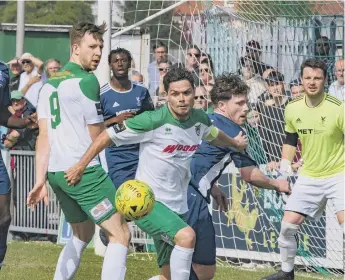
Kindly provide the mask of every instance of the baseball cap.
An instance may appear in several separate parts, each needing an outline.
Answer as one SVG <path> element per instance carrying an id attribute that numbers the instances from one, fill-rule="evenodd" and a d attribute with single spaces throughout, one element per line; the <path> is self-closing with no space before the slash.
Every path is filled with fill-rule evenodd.
<path id="1" fill-rule="evenodd" d="M 252 51 L 254 50 L 259 51 L 261 50 L 261 46 L 260 46 L 259 42 L 255 41 L 256 40 L 252 40 L 248 42 L 247 42 L 246 46 L 246 50 L 247 52 Z"/>
<path id="2" fill-rule="evenodd" d="M 12 91 L 11 94 L 11 100 L 14 99 L 19 100 L 25 97 L 23 95 L 20 91 Z"/>
<path id="3" fill-rule="evenodd" d="M 30 53 L 25 53 L 21 56 L 20 60 L 29 59 L 30 59 L 31 56 L 32 58 L 32 54 Z"/>

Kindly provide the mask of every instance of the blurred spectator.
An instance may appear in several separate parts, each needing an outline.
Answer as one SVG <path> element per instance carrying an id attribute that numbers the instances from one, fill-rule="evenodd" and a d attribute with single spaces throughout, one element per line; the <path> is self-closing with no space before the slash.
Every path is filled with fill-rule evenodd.
<path id="1" fill-rule="evenodd" d="M 197 86 L 195 89 L 195 95 L 194 100 L 195 98 L 194 104 L 194 108 L 197 109 L 202 109 L 205 111 L 207 111 L 208 107 L 209 100 L 210 100 L 208 92 L 206 90 L 203 86 Z"/>
<path id="2" fill-rule="evenodd" d="M 166 45 L 162 42 L 158 42 L 153 48 L 154 56 L 155 56 L 155 60 L 149 64 L 148 68 L 148 72 L 149 84 L 148 86 L 150 95 L 151 95 L 151 99 L 154 96 L 156 91 L 159 86 L 160 80 L 160 74 L 158 68 L 158 64 L 162 61 L 167 59 L 168 50 Z"/>
<path id="3" fill-rule="evenodd" d="M 324 36 L 322 36 L 316 40 L 315 49 L 315 57 L 324 61 L 327 67 L 327 82 L 328 88 L 335 79 L 334 74 L 335 59 L 333 55 L 332 57 L 331 50 L 331 43 L 328 37 Z"/>
<path id="4" fill-rule="evenodd" d="M 39 59 L 35 57 L 28 53 L 24 53 L 21 58 L 20 61 L 23 67 L 24 72 L 20 75 L 20 79 L 19 88 L 18 88 L 28 101 L 35 107 L 37 106 L 39 92 L 43 84 L 41 79 L 41 75 L 43 70 L 43 62 Z"/>
<path id="5" fill-rule="evenodd" d="M 194 80 L 195 85 L 198 85 L 199 79 L 199 68 L 201 52 L 199 48 L 197 46 L 193 45 L 194 46 L 189 47 L 187 51 L 186 62 L 185 68 L 190 72 L 192 73 Z"/>
<path id="6" fill-rule="evenodd" d="M 31 150 L 31 151 L 35 150 L 35 146 L 36 140 L 38 133 L 38 129 L 32 129 L 25 128 L 21 129 L 12 129 L 5 139 L 4 144 L 5 148 L 13 148 L 13 147 L 17 150 Z M 26 100 L 20 91 L 11 91 L 11 97 L 12 107 L 15 113 L 14 115 L 18 118 L 24 118 L 34 113 L 35 109 L 31 103 Z"/>
<path id="7" fill-rule="evenodd" d="M 160 76 L 160 81 L 159 86 L 156 91 L 155 95 L 159 97 L 163 97 L 165 96 L 165 92 L 163 83 L 163 79 L 166 74 L 170 69 L 172 67 L 172 63 L 171 62 L 166 60 L 162 60 L 158 65 L 159 72 Z M 156 103 L 155 101 L 154 103 Z"/>
<path id="8" fill-rule="evenodd" d="M 54 58 L 47 60 L 45 64 L 46 65 L 46 69 L 47 78 L 49 78 L 56 72 L 61 69 L 62 66 L 60 61 L 57 59 Z"/>
<path id="9" fill-rule="evenodd" d="M 212 61 L 207 58 L 204 58 L 201 62 L 199 66 L 199 71 L 200 79 L 205 86 L 210 86 L 214 85 L 213 66 Z"/>
<path id="10" fill-rule="evenodd" d="M 139 84 L 143 84 L 144 82 L 144 78 L 142 74 L 135 70 L 133 71 L 132 72 L 130 79 L 131 77 L 131 81 L 132 81 Z"/>
<path id="11" fill-rule="evenodd" d="M 336 81 L 335 81 L 330 85 L 329 90 L 328 89 L 329 94 L 334 96 L 340 100 L 344 102 L 345 102 L 344 91 L 345 90 L 344 85 L 344 58 L 340 59 L 335 63 L 335 71 Z"/>
<path id="12" fill-rule="evenodd" d="M 269 162 L 274 161 L 279 161 L 281 156 L 281 150 L 283 142 L 285 138 L 284 123 L 284 112 L 286 106 L 290 100 L 285 92 L 284 83 L 284 77 L 280 72 L 273 71 L 268 74 L 266 81 L 268 88 L 269 98 L 262 94 L 258 99 L 257 110 L 260 114 L 260 118 L 259 133 L 261 138 L 264 151 Z"/>
<path id="13" fill-rule="evenodd" d="M 253 67 L 254 73 L 259 75 L 262 76 L 264 72 L 268 69 L 273 67 L 262 62 L 261 61 L 261 57 L 262 51 L 259 42 L 255 41 L 256 40 L 252 40 L 246 43 L 246 55 L 250 61 Z"/>
<path id="14" fill-rule="evenodd" d="M 252 125 L 250 126 L 256 128 L 257 128 L 259 124 L 259 121 L 260 117 L 259 112 L 255 110 L 250 110 L 252 111 L 248 112 L 247 116 L 247 120 L 248 124 Z"/>
<path id="15" fill-rule="evenodd" d="M 7 63 L 10 67 L 10 70 L 13 76 L 10 80 L 10 83 L 9 88 L 10 92 L 15 91 L 13 90 L 18 90 L 20 81 L 20 76 L 22 72 L 23 72 L 21 62 L 20 64 L 19 58 L 16 57 Z"/>
<path id="16" fill-rule="evenodd" d="M 296 98 L 296 97 L 304 95 L 304 88 L 302 82 L 300 78 L 297 79 L 293 80 L 292 80 L 289 85 L 290 89 L 291 98 Z"/>
<path id="17" fill-rule="evenodd" d="M 250 91 L 248 95 L 248 100 L 250 104 L 256 104 L 258 100 L 258 97 L 264 93 L 266 89 L 265 87 L 265 83 L 261 76 L 255 73 L 253 65 L 250 60 L 246 57 L 242 57 L 240 60 L 240 69 L 241 74 L 246 82 L 246 84 L 250 87 Z M 272 70 L 274 69 L 269 69 Z"/>

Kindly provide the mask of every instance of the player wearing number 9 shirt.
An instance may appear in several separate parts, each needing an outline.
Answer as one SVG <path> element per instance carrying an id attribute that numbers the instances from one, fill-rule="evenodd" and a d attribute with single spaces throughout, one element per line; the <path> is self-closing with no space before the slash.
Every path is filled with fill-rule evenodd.
<path id="1" fill-rule="evenodd" d="M 110 241 L 105 256 L 102 273 L 102 280 L 114 279 L 123 280 L 125 276 L 127 251 L 130 233 L 127 226 L 114 206 L 115 189 L 111 181 L 101 166 L 97 157 L 93 159 L 83 173 L 81 181 L 73 187 L 69 186 L 64 177 L 64 172 L 80 160 L 90 144 L 104 130 L 103 116 L 100 104 L 100 88 L 97 78 L 90 72 L 96 69 L 101 58 L 103 45 L 102 35 L 105 31 L 105 24 L 98 26 L 88 23 L 80 23 L 73 27 L 71 34 L 71 43 L 72 55 L 70 61 L 45 84 L 40 93 L 38 105 L 39 133 L 36 154 L 36 183 L 28 198 L 28 205 L 32 207 L 39 201 L 43 199 L 47 202 L 46 178 L 56 195 L 67 220 L 71 225 L 73 232 L 73 236 L 60 254 L 55 273 L 54 280 L 73 279 L 80 262 L 81 255 L 94 234 L 94 224 L 97 224 L 107 232 Z"/>

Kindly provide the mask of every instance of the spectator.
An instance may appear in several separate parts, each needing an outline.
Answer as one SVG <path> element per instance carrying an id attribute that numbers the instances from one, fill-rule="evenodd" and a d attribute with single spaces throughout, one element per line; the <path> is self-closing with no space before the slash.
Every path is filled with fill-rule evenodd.
<path id="1" fill-rule="evenodd" d="M 273 67 L 262 62 L 261 61 L 261 57 L 262 51 L 259 42 L 255 41 L 256 40 L 252 40 L 246 43 L 246 55 L 250 61 L 252 65 L 255 74 L 262 76 L 264 72 L 268 69 L 273 68 Z"/>
<path id="2" fill-rule="evenodd" d="M 249 103 L 252 104 L 256 104 L 258 100 L 258 97 L 264 93 L 266 89 L 262 77 L 256 74 L 255 73 L 253 65 L 250 60 L 246 57 L 242 57 L 240 60 L 241 74 L 246 82 L 250 89 L 250 91 L 248 95 Z"/>
<path id="3" fill-rule="evenodd" d="M 300 78 L 296 79 L 291 81 L 289 87 L 290 85 L 290 90 L 291 98 L 296 98 L 296 97 L 304 95 L 304 88 L 302 82 Z"/>
<path id="4" fill-rule="evenodd" d="M 336 81 L 335 81 L 330 85 L 329 90 L 329 94 L 334 96 L 340 100 L 344 102 L 345 102 L 344 91 L 345 90 L 344 85 L 344 58 L 340 59 L 335 63 L 335 71 Z"/>
<path id="5" fill-rule="evenodd" d="M 144 82 L 144 78 L 142 74 L 135 70 L 133 71 L 132 71 L 131 75 L 130 79 L 131 77 L 131 81 L 142 85 Z"/>
<path id="6" fill-rule="evenodd" d="M 163 79 L 166 74 L 170 69 L 172 67 L 172 63 L 171 62 L 166 60 L 162 60 L 158 65 L 158 67 L 160 75 L 160 81 L 159 86 L 156 91 L 156 96 L 161 97 L 165 96 L 165 91 L 163 83 Z"/>
<path id="7" fill-rule="evenodd" d="M 155 56 L 155 60 L 149 64 L 148 69 L 149 85 L 148 85 L 151 98 L 154 96 L 156 91 L 159 86 L 160 78 L 160 74 L 158 68 L 158 64 L 162 61 L 167 59 L 167 55 L 168 51 L 167 46 L 162 42 L 158 42 L 155 46 L 154 44 L 153 51 Z"/>
<path id="8" fill-rule="evenodd" d="M 13 76 L 10 80 L 10 83 L 9 88 L 10 92 L 15 91 L 13 90 L 18 90 L 19 85 L 20 81 L 20 76 L 22 72 L 23 72 L 21 62 L 20 64 L 19 58 L 16 57 L 7 63 L 10 67 L 11 72 Z"/>
<path id="9" fill-rule="evenodd" d="M 57 59 L 53 58 L 46 61 L 45 66 L 46 64 L 46 69 L 47 78 L 49 78 L 56 72 L 61 69 L 62 66 L 60 61 Z"/>
<path id="10" fill-rule="evenodd" d="M 248 112 L 247 117 L 247 121 L 250 126 L 256 128 L 258 127 L 259 123 L 260 116 L 258 111 L 254 110 L 252 110 Z"/>
<path id="11" fill-rule="evenodd" d="M 263 149 L 266 153 L 266 156 L 269 162 L 280 160 L 281 154 L 281 148 L 285 138 L 284 123 L 284 114 L 285 108 L 289 101 L 289 99 L 285 91 L 284 84 L 284 77 L 280 72 L 272 71 L 268 76 L 266 80 L 268 87 L 269 99 L 264 95 L 260 96 L 258 100 L 257 110 L 260 114 L 260 120 L 259 133 L 262 140 Z"/>
<path id="12" fill-rule="evenodd" d="M 205 88 L 202 86 L 197 86 L 195 89 L 195 93 L 194 100 L 195 100 L 194 104 L 194 108 L 197 109 L 202 109 L 205 111 L 209 110 L 208 109 L 209 101 L 210 100 L 209 95 Z"/>
<path id="13" fill-rule="evenodd" d="M 43 62 L 37 58 L 28 53 L 24 53 L 21 58 L 20 61 L 23 66 L 24 72 L 21 74 L 20 79 L 19 88 L 18 88 L 28 101 L 35 107 L 37 106 L 39 92 L 43 84 L 41 79 L 41 75 L 43 70 Z"/>
<path id="14" fill-rule="evenodd" d="M 199 71 L 200 79 L 205 86 L 210 86 L 214 85 L 213 68 L 213 66 L 212 61 L 207 58 L 206 58 L 202 60 L 199 66 Z"/>
<path id="15" fill-rule="evenodd" d="M 197 46 L 193 45 L 194 46 L 189 47 L 187 51 L 186 62 L 186 66 L 185 66 L 188 71 L 192 73 L 194 81 L 194 83 L 197 87 L 199 80 L 199 70 L 200 58 L 201 54 L 200 50 Z"/>
<path id="16" fill-rule="evenodd" d="M 7 148 L 15 147 L 16 150 L 31 150 L 31 151 L 35 150 L 35 146 L 36 140 L 38 133 L 37 129 L 33 130 L 33 129 L 24 128 L 22 129 L 13 129 L 7 136 L 4 142 L 4 146 Z M 13 114 L 18 118 L 25 118 L 36 112 L 36 110 L 30 102 L 26 100 L 20 91 L 11 91 L 11 97 L 12 107 L 15 113 Z"/>
<path id="17" fill-rule="evenodd" d="M 331 55 L 331 46 L 329 38 L 325 36 L 322 36 L 316 40 L 315 49 L 315 58 L 323 60 L 327 67 L 327 82 L 328 88 L 335 79 L 334 75 L 334 71 L 335 61 L 334 56 Z"/>

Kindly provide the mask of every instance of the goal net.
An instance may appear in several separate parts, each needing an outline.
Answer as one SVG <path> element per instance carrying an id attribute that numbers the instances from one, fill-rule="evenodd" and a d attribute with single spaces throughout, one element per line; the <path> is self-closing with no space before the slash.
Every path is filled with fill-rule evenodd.
<path id="1" fill-rule="evenodd" d="M 250 141 L 249 152 L 268 176 L 276 176 L 273 163 L 279 161 L 284 129 L 284 108 L 288 101 L 303 93 L 299 80 L 301 63 L 307 58 L 318 57 L 326 62 L 328 67 L 327 87 L 329 88 L 335 79 L 334 65 L 336 61 L 344 56 L 344 4 L 341 0 L 313 1 L 269 1 L 257 0 L 203 1 L 113 1 L 112 13 L 114 26 L 119 27 L 112 35 L 112 48 L 123 47 L 131 51 L 134 58 L 133 73 L 138 72 L 144 76 L 144 85 L 151 87 L 149 64 L 157 58 L 153 47 L 161 42 L 168 48 L 168 60 L 173 64 L 187 64 L 188 48 L 196 44 L 201 51 L 201 57 L 209 55 L 214 67 L 208 63 L 210 71 L 199 75 L 202 85 L 212 86 L 212 78 L 225 72 L 235 72 L 241 75 L 250 87 L 250 111 L 246 128 Z M 218 265 L 236 265 L 246 268 L 259 268 L 266 265 L 280 265 L 278 239 L 284 206 L 284 198 L 271 191 L 256 189 L 240 179 L 237 169 L 230 165 L 223 173 L 218 183 L 229 196 L 230 210 L 226 213 L 221 213 L 211 205 L 216 235 Z M 302 226 L 299 236 L 300 241 L 296 263 L 299 271 L 309 272 L 316 277 L 343 277 L 343 232 L 337 222 L 331 205 L 327 205 L 326 209 L 317 223 L 308 221 Z M 150 243 L 146 236 L 133 226 L 133 242 L 142 243 Z M 297 169 L 302 159 L 298 155 L 295 161 Z M 155 90 L 151 95 L 159 100 L 159 92 Z M 297 177 L 296 173 L 291 175 L 290 179 L 293 184 Z M 279 92 L 280 98 L 273 98 L 274 91 Z M 213 105 L 206 102 L 206 110 Z"/>

